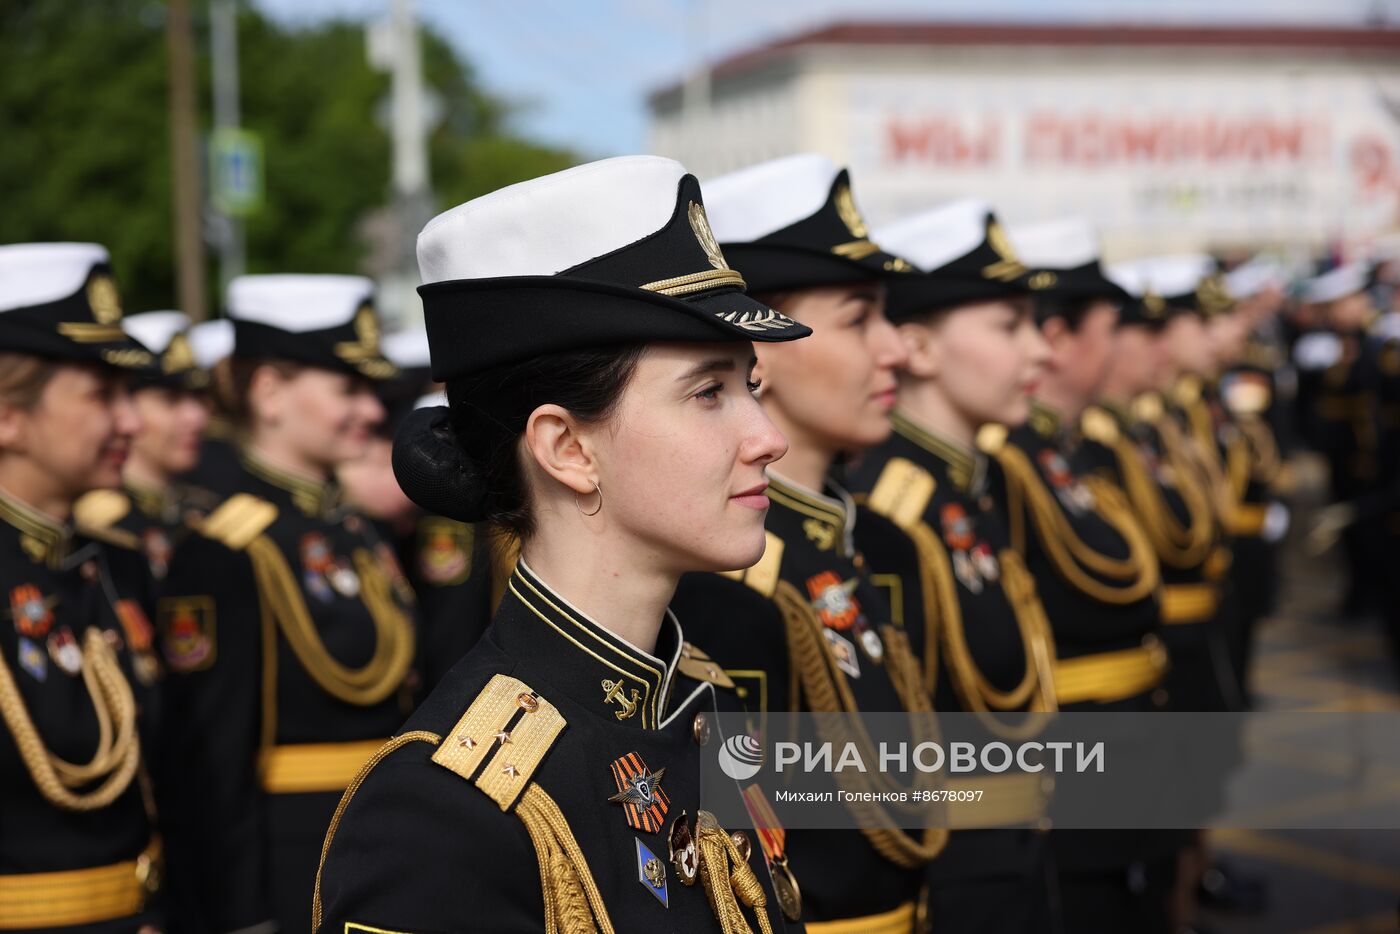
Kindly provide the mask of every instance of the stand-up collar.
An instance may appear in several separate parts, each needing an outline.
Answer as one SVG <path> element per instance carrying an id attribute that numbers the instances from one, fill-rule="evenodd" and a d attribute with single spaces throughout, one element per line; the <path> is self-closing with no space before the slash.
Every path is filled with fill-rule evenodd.
<path id="1" fill-rule="evenodd" d="M 891 415 L 895 432 L 946 463 L 949 478 L 964 494 L 979 491 L 985 481 L 986 459 L 974 449 L 961 445 L 910 419 L 906 414 L 896 411 Z"/>
<path id="2" fill-rule="evenodd" d="M 72 538 L 72 527 L 68 524 L 28 506 L 0 488 L 0 520 L 17 530 L 22 550 L 33 560 L 56 568 L 60 566 L 71 550 Z"/>
<path id="3" fill-rule="evenodd" d="M 1028 419 L 1029 426 L 1038 434 L 1047 439 L 1054 439 L 1064 425 L 1063 420 L 1058 411 L 1038 401 L 1032 400 L 1030 413 Z"/>
<path id="4" fill-rule="evenodd" d="M 769 486 L 766 493 L 775 507 L 793 512 L 800 516 L 806 536 L 824 549 L 837 548 L 844 555 L 848 556 L 854 553 L 853 534 L 856 511 L 849 493 L 828 479 L 822 492 L 818 492 L 780 476 L 769 470 Z M 775 520 L 770 514 L 770 524 Z"/>
<path id="5" fill-rule="evenodd" d="M 647 654 L 606 629 L 574 607 L 542 581 L 521 558 L 509 580 L 495 622 L 497 638 L 507 653 L 525 662 L 528 667 L 547 669 L 550 687 L 564 691 L 585 708 L 629 726 L 656 730 L 664 721 L 683 640 L 678 622 L 668 609 L 658 637 L 657 655 Z"/>
<path id="6" fill-rule="evenodd" d="M 242 452 L 242 463 L 247 471 L 262 481 L 287 493 L 296 507 L 309 516 L 325 517 L 339 507 L 341 498 L 340 489 L 336 484 L 327 482 L 271 464 L 248 448 Z"/>

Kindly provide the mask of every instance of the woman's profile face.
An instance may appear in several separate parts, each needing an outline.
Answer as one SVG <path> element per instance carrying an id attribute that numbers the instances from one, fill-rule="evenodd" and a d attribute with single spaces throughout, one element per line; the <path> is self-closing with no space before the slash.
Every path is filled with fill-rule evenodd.
<path id="1" fill-rule="evenodd" d="M 997 300 L 959 306 L 939 316 L 929 328 L 929 342 L 935 359 L 936 379 L 946 398 L 970 424 L 979 425 L 991 422 L 1014 425 L 1024 422 L 1029 414 L 1030 399 L 1049 358 L 1049 348 L 1036 325 L 1028 300 Z"/>
<path id="2" fill-rule="evenodd" d="M 104 368 L 64 364 L 56 366 L 37 403 L 29 410 L 5 409 L 2 420 L 5 452 L 19 453 L 28 458 L 59 492 L 74 499 L 92 489 L 117 487 L 121 481 L 121 468 L 128 455 L 132 438 L 142 427 L 122 375 Z"/>
<path id="3" fill-rule="evenodd" d="M 663 565 L 677 572 L 731 570 L 750 566 L 762 556 L 767 505 L 765 468 L 786 453 L 787 443 L 753 395 L 750 379 L 754 358 L 752 346 L 745 342 L 718 344 L 651 344 L 643 354 L 610 419 L 584 428 L 597 457 L 606 518 L 620 530 L 640 539 Z M 596 500 L 589 495 L 584 506 L 591 509 Z"/>
<path id="4" fill-rule="evenodd" d="M 891 432 L 890 414 L 896 402 L 897 370 L 904 365 L 907 355 L 896 331 L 886 317 L 883 287 L 871 283 L 803 289 L 783 304 L 782 312 L 813 329 L 811 336 L 789 343 L 761 345 L 758 349 L 764 405 L 796 442 L 812 443 L 830 452 L 863 450 L 884 441 Z"/>
<path id="5" fill-rule="evenodd" d="M 328 469 L 364 457 L 373 429 L 384 416 L 384 411 L 368 380 L 327 369 L 308 367 L 299 369 L 294 375 L 283 377 L 270 367 L 264 367 L 258 374 L 268 382 L 254 391 L 254 433 L 275 433 L 281 442 L 307 461 L 324 465 Z"/>
<path id="6" fill-rule="evenodd" d="M 1196 314 L 1182 313 L 1171 317 L 1163 333 L 1167 353 L 1174 376 L 1184 373 L 1207 375 L 1212 372 L 1214 361 L 1212 347 L 1204 321 Z"/>
<path id="7" fill-rule="evenodd" d="M 143 426 L 132 443 L 133 454 L 169 475 L 184 473 L 194 468 L 198 462 L 201 440 L 209 419 L 209 409 L 205 396 L 189 391 L 164 387 L 146 387 L 133 392 L 133 400 Z"/>

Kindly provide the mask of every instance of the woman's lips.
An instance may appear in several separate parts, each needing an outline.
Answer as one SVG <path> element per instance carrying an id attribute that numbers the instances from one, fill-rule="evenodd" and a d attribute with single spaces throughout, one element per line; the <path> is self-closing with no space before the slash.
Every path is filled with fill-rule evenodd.
<path id="1" fill-rule="evenodd" d="M 766 481 L 731 497 L 732 502 L 757 510 L 763 510 L 769 508 L 770 502 L 764 492 L 768 485 Z"/>
<path id="2" fill-rule="evenodd" d="M 895 406 L 897 397 L 897 392 L 893 389 L 887 390 L 875 393 L 872 398 L 883 410 L 888 411 L 892 410 Z"/>

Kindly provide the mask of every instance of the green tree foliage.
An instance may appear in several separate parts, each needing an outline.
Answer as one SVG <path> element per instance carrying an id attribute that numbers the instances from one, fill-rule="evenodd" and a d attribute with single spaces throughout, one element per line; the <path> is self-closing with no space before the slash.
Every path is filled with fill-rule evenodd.
<path id="1" fill-rule="evenodd" d="M 130 311 L 170 306 L 173 300 L 172 202 L 164 3 L 149 0 L 0 0 L 0 231 L 0 242 L 91 239 L 108 245 Z M 335 21 L 293 30 L 244 5 L 239 30 L 243 123 L 264 141 L 265 206 L 247 222 L 249 271 L 358 272 L 365 249 L 356 234 L 358 221 L 387 202 L 391 143 L 375 116 L 390 82 L 367 64 L 363 26 Z M 445 118 L 430 140 L 433 186 L 443 208 L 509 183 L 566 167 L 575 161 L 572 154 L 518 138 L 509 130 L 509 107 L 482 90 L 473 73 L 440 36 L 425 31 L 423 46 L 425 78 L 444 104 Z M 202 2 L 194 1 L 201 126 L 207 131 L 210 119 L 208 18 Z"/>

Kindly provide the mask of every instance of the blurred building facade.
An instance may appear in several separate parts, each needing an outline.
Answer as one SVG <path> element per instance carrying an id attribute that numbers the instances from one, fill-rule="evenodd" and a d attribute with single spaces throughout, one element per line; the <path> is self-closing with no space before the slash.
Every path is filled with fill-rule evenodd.
<path id="1" fill-rule="evenodd" d="M 1105 232 L 1110 257 L 1165 250 L 1251 248 L 1364 251 L 1375 238 L 1400 226 L 1400 29 L 843 23 L 736 54 L 691 80 L 651 95 L 651 151 L 678 157 L 703 178 L 787 153 L 817 150 L 852 168 L 862 209 L 874 223 L 959 196 L 984 196 L 1013 224 L 1083 213 Z"/>

